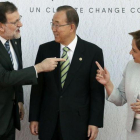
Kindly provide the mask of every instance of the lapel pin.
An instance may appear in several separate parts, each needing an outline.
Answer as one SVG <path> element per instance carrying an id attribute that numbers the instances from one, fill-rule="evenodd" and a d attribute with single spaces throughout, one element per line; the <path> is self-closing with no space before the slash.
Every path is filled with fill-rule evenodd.
<path id="1" fill-rule="evenodd" d="M 17 42 L 14 43 L 17 45 Z"/>
<path id="2" fill-rule="evenodd" d="M 82 58 L 80 56 L 79 61 L 82 61 Z"/>

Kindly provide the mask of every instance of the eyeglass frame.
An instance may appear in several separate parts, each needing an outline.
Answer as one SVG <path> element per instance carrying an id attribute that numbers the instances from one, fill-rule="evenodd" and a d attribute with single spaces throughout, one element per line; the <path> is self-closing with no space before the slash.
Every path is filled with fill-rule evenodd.
<path id="1" fill-rule="evenodd" d="M 20 14 L 19 20 L 18 18 L 15 22 L 7 22 L 4 24 L 14 24 L 12 25 L 17 26 L 22 17 Z"/>
<path id="2" fill-rule="evenodd" d="M 72 24 L 68 24 L 68 23 L 63 25 L 55 24 L 52 23 L 54 22 L 50 22 L 51 27 L 54 28 L 54 27 L 58 29 L 59 27 L 68 26 L 66 25 L 70 25 Z"/>

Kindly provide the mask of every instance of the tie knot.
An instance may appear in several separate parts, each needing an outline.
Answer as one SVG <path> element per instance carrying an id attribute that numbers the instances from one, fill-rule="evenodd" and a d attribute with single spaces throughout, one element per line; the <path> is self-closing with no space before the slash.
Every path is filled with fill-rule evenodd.
<path id="1" fill-rule="evenodd" d="M 64 47 L 63 50 L 63 51 L 68 52 L 70 49 L 68 47 Z"/>
<path id="2" fill-rule="evenodd" d="M 8 39 L 5 43 L 6 46 L 9 46 L 9 41 Z"/>

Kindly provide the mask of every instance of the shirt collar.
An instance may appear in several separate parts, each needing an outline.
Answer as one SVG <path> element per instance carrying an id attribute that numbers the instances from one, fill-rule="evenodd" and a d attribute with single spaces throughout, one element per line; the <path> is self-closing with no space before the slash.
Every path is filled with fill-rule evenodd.
<path id="1" fill-rule="evenodd" d="M 77 35 L 76 35 L 73 41 L 67 46 L 70 50 L 74 52 L 75 49 L 77 44 Z M 61 48 L 62 50 L 65 46 L 61 44 Z"/>
<path id="2" fill-rule="evenodd" d="M 7 40 L 0 36 L 0 41 L 1 41 L 4 46 Z"/>

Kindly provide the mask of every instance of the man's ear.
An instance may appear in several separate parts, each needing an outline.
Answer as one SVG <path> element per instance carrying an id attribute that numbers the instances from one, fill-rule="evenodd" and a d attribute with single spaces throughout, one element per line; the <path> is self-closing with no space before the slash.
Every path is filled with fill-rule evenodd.
<path id="1" fill-rule="evenodd" d="M 71 28 L 70 32 L 75 32 L 76 31 L 76 27 L 75 24 L 71 24 L 71 26 L 70 24 Z"/>
<path id="2" fill-rule="evenodd" d="M 0 32 L 4 32 L 4 24 L 0 22 Z"/>

